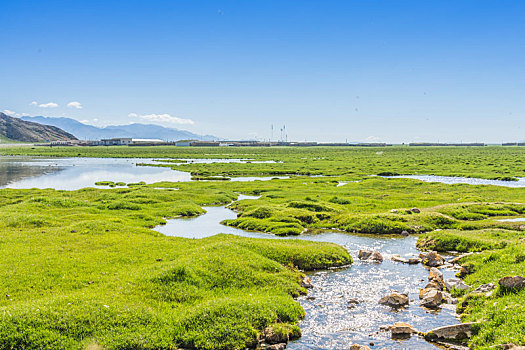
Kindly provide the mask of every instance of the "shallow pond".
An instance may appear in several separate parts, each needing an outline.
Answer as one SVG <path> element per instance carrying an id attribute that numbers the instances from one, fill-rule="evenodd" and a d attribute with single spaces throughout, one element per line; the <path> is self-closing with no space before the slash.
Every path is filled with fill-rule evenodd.
<path id="1" fill-rule="evenodd" d="M 60 158 L 16 157 L 0 156 L 0 188 L 16 188 L 20 189 L 35 188 L 53 188 L 59 190 L 75 190 L 87 187 L 108 188 L 110 186 L 96 186 L 95 183 L 99 181 L 106 181 L 132 183 L 143 181 L 149 184 L 163 181 L 174 182 L 181 182 L 192 181 L 190 173 L 171 169 L 166 167 L 142 166 L 136 165 L 142 163 L 155 163 L 155 159 L 139 158 Z M 230 181 L 266 181 L 276 178 L 289 178 L 287 177 L 236 177 Z"/>
<path id="2" fill-rule="evenodd" d="M 496 221 L 503 222 L 525 222 L 525 218 L 514 218 L 512 219 L 502 219 Z"/>
<path id="3" fill-rule="evenodd" d="M 491 185 L 516 188 L 517 187 L 525 187 L 525 177 L 517 178 L 517 181 L 511 181 L 495 180 L 476 178 L 456 177 L 446 176 L 424 175 L 400 175 L 398 176 L 382 176 L 385 178 L 404 178 L 415 179 L 427 182 L 436 182 L 448 184 L 459 184 L 482 185 Z"/>
<path id="4" fill-rule="evenodd" d="M 379 327 L 401 321 L 409 323 L 423 332 L 441 326 L 459 323 L 454 310 L 445 306 L 439 312 L 427 310 L 419 306 L 418 290 L 426 285 L 429 270 L 421 265 L 411 265 L 398 263 L 391 261 L 391 255 L 396 254 L 407 257 L 417 256 L 419 252 L 415 247 L 416 237 L 361 236 L 330 232 L 320 234 L 283 237 L 262 233 L 246 231 L 218 224 L 222 220 L 236 218 L 236 213 L 224 207 L 205 207 L 207 213 L 196 218 L 168 220 L 168 225 L 159 226 L 154 229 L 166 235 L 190 238 L 201 238 L 221 233 L 232 234 L 247 237 L 273 239 L 294 239 L 336 243 L 345 247 L 354 259 L 354 263 L 345 269 L 320 271 L 309 274 L 314 288 L 309 290 L 308 295 L 297 299 L 306 311 L 306 317 L 299 323 L 304 335 L 298 340 L 290 343 L 286 349 L 347 349 L 352 342 L 367 345 L 371 342 L 378 348 L 385 347 L 389 349 L 435 349 L 436 347 L 417 336 L 401 341 L 393 341 L 389 332 L 381 332 Z M 410 307 L 395 312 L 388 307 L 377 304 L 378 300 L 392 291 L 407 292 L 411 300 Z M 380 264 L 360 261 L 357 257 L 358 250 L 367 248 L 379 250 L 383 255 L 385 260 Z M 445 278 L 452 278 L 455 272 L 451 270 L 443 270 Z M 356 299 L 360 302 L 351 309 L 348 300 Z M 243 196 L 238 199 L 258 198 Z"/>
<path id="5" fill-rule="evenodd" d="M 191 177 L 189 173 L 171 170 L 170 168 L 136 166 L 145 159 L 118 158 L 59 158 L 53 159 L 22 157 L 0 157 L 0 187 L 15 188 L 52 188 L 60 190 L 74 190 L 87 187 L 106 187 L 104 186 L 95 186 L 96 181 L 109 181 L 130 183 L 144 181 L 148 183 L 167 181 L 177 182 L 182 181 L 190 181 Z"/>

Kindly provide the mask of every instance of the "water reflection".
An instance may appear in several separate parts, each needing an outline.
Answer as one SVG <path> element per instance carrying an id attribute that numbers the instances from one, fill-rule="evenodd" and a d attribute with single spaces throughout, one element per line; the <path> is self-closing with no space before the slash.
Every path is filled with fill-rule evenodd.
<path id="1" fill-rule="evenodd" d="M 35 166 L 30 167 L 21 165 L 19 162 L 14 162 L 7 159 L 3 157 L 0 157 L 0 187 L 4 187 L 11 183 L 20 181 L 24 179 L 39 176 L 45 174 L 50 174 L 61 171 L 63 169 L 59 167 Z"/>
<path id="2" fill-rule="evenodd" d="M 52 188 L 60 190 L 74 190 L 89 187 L 105 187 L 93 185 L 98 181 L 108 181 L 130 183 L 143 181 L 147 183 L 152 183 L 164 181 L 176 182 L 183 181 L 190 181 L 191 177 L 189 173 L 172 170 L 170 168 L 138 166 L 135 164 L 149 160 L 141 159 L 119 158 L 62 158 L 52 159 L 9 157 L 0 157 L 2 164 L 11 171 L 4 173 L 0 187 L 15 188 Z M 18 172 L 27 175 L 23 177 L 12 175 Z"/>
<path id="3" fill-rule="evenodd" d="M 150 164 L 167 161 L 144 158 L 60 158 L 49 159 L 32 157 L 0 157 L 0 187 L 24 189 L 25 188 L 52 188 L 60 190 L 75 190 L 87 187 L 110 188 L 106 186 L 96 186 L 95 183 L 101 181 L 107 181 L 129 183 L 134 183 L 143 181 L 149 184 L 159 182 L 184 182 L 191 181 L 191 174 L 187 172 L 174 170 L 168 167 L 144 166 L 137 166 L 137 164 Z M 281 179 L 290 178 L 287 176 L 279 176 L 275 177 L 233 177 L 230 181 L 268 181 L 276 178 Z M 202 159 L 202 163 L 214 163 L 216 159 Z M 233 160 L 221 160 L 225 162 L 247 160 Z"/>

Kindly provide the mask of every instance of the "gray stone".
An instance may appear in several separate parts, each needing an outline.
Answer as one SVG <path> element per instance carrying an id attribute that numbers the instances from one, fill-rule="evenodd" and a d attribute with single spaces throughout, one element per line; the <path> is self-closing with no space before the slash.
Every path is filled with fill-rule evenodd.
<path id="1" fill-rule="evenodd" d="M 404 258 L 397 254 L 393 255 L 392 254 L 391 260 L 397 262 L 404 263 L 408 263 L 408 260 Z"/>
<path id="2" fill-rule="evenodd" d="M 426 289 L 434 289 L 442 291 L 444 286 L 444 285 L 436 281 L 431 281 L 423 288 Z"/>
<path id="3" fill-rule="evenodd" d="M 445 303 L 453 305 L 458 304 L 459 300 L 451 295 L 450 293 L 442 292 L 443 298 L 443 300 Z"/>
<path id="4" fill-rule="evenodd" d="M 420 213 L 420 209 L 419 209 L 416 207 L 415 207 L 410 210 L 414 213 Z"/>
<path id="5" fill-rule="evenodd" d="M 428 308 L 435 309 L 439 307 L 443 300 L 443 296 L 441 292 L 441 291 L 434 289 L 427 289 L 429 290 L 425 290 L 425 291 L 422 295 L 420 294 L 421 299 L 420 305 Z"/>
<path id="6" fill-rule="evenodd" d="M 365 345 L 353 344 L 350 346 L 350 350 L 371 350 L 370 347 L 369 347 Z"/>
<path id="7" fill-rule="evenodd" d="M 423 264 L 428 266 L 431 267 L 436 267 L 441 266 L 443 265 L 445 261 L 443 257 L 436 252 L 430 252 L 428 253 L 421 253 L 419 257 L 421 258 Z"/>
<path id="8" fill-rule="evenodd" d="M 362 260 L 369 260 L 378 262 L 382 262 L 383 261 L 383 257 L 382 256 L 378 251 L 364 250 L 360 250 L 358 254 L 358 258 Z"/>
<path id="9" fill-rule="evenodd" d="M 390 328 L 393 337 L 400 335 L 409 335 L 418 333 L 418 331 L 409 324 L 402 322 L 397 322 L 392 326 Z"/>
<path id="10" fill-rule="evenodd" d="M 425 339 L 431 341 L 445 340 L 452 341 L 462 341 L 466 340 L 472 336 L 472 326 L 477 323 L 464 323 L 460 324 L 441 327 L 434 329 L 429 332 L 425 334 Z"/>
<path id="11" fill-rule="evenodd" d="M 451 259 L 448 262 L 452 264 L 459 264 L 460 260 L 465 257 L 474 253 L 470 252 L 469 253 L 465 253 Z"/>
<path id="12" fill-rule="evenodd" d="M 492 283 L 489 283 L 481 285 L 472 291 L 472 293 L 487 293 L 495 289 L 496 287 L 496 285 Z"/>
<path id="13" fill-rule="evenodd" d="M 389 306 L 393 308 L 398 308 L 403 307 L 409 304 L 409 299 L 407 295 L 394 292 L 389 295 L 384 297 L 379 300 L 379 304 L 385 305 Z"/>
<path id="14" fill-rule="evenodd" d="M 408 264 L 417 264 L 421 263 L 421 259 L 419 258 L 409 258 L 408 260 Z"/>
<path id="15" fill-rule="evenodd" d="M 525 288 L 525 278 L 521 276 L 508 276 L 501 278 L 498 282 L 501 288 L 508 290 L 520 290 L 524 288 Z"/>
<path id="16" fill-rule="evenodd" d="M 443 282 L 443 274 L 440 270 L 435 267 L 432 267 L 429 271 L 429 275 L 428 277 L 429 281 L 434 281 L 440 284 L 444 283 Z"/>
<path id="17" fill-rule="evenodd" d="M 471 287 L 463 282 L 462 280 L 456 278 L 452 278 L 445 281 L 445 287 L 450 291 L 454 289 L 460 290 L 464 291 L 470 289 Z"/>

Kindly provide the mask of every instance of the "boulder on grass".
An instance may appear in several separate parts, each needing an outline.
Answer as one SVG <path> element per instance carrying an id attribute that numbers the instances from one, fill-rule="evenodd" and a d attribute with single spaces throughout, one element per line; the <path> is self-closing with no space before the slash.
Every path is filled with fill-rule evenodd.
<path id="1" fill-rule="evenodd" d="M 501 288 L 505 290 L 512 290 L 517 291 L 521 290 L 525 288 L 525 278 L 521 276 L 504 276 L 506 277 L 501 278 L 498 282 Z"/>
<path id="2" fill-rule="evenodd" d="M 473 327 L 471 327 L 477 323 L 464 323 L 460 324 L 441 327 L 434 329 L 429 332 L 425 334 L 425 339 L 429 341 L 451 341 L 460 342 L 464 341 L 468 339 L 472 336 L 473 332 Z"/>
<path id="3" fill-rule="evenodd" d="M 443 298 L 443 302 L 449 304 L 453 305 L 458 304 L 459 300 L 451 295 L 450 293 L 442 292 Z"/>
<path id="4" fill-rule="evenodd" d="M 495 289 L 496 287 L 497 286 L 493 283 L 489 283 L 481 285 L 472 291 L 472 293 L 487 293 Z"/>
<path id="5" fill-rule="evenodd" d="M 452 278 L 445 281 L 445 287 L 450 291 L 454 289 L 460 290 L 464 291 L 470 289 L 471 287 L 463 282 L 462 280 L 456 278 Z"/>

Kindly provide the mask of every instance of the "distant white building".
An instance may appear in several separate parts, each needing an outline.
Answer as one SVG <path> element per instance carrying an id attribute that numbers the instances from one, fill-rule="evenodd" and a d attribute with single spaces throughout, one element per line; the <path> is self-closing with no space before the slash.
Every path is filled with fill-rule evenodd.
<path id="1" fill-rule="evenodd" d="M 118 145 L 128 145 L 133 143 L 133 142 L 132 138 L 113 138 L 111 139 L 103 139 L 99 141 L 95 141 L 93 145 L 113 146 Z"/>
<path id="2" fill-rule="evenodd" d="M 151 144 L 149 143 L 162 143 L 166 142 L 160 139 L 132 139 L 132 143 L 134 144 L 145 143 Z"/>

